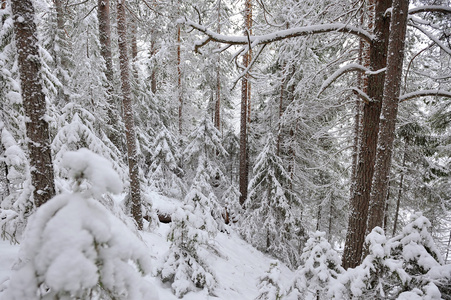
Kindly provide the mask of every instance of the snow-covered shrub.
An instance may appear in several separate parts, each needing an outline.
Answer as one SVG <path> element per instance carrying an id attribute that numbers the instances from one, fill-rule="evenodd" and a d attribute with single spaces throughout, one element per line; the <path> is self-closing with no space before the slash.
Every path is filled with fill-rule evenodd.
<path id="1" fill-rule="evenodd" d="M 391 251 L 393 245 L 391 240 L 386 239 L 383 229 L 376 226 L 366 238 L 365 242 L 368 250 L 368 254 L 361 264 L 354 269 L 350 268 L 338 279 L 343 285 L 341 290 L 337 284 L 333 291 L 335 299 L 393 299 L 401 292 L 405 290 L 405 288 L 410 281 L 410 277 L 403 269 L 402 261 L 392 258 Z"/>
<path id="2" fill-rule="evenodd" d="M 259 288 L 259 295 L 254 299 L 259 300 L 279 300 L 283 298 L 284 294 L 283 288 L 281 285 L 281 273 L 280 269 L 278 265 L 278 261 L 271 261 L 269 270 L 263 275 L 259 277 L 259 282 L 257 287 Z"/>
<path id="3" fill-rule="evenodd" d="M 438 248 L 435 244 L 433 239 L 429 231 L 431 224 L 428 219 L 420 214 L 413 216 L 412 221 L 404 227 L 401 234 L 393 238 L 395 244 L 392 251 L 392 255 L 403 262 L 403 268 L 412 278 L 406 290 L 409 291 L 421 291 L 422 295 L 426 295 L 433 292 L 438 287 L 432 288 L 434 284 L 432 280 L 431 274 L 434 274 L 434 279 L 437 283 L 449 281 L 451 278 L 451 269 L 448 267 L 448 274 L 445 272 L 437 272 L 444 263 L 443 259 Z M 430 275 L 429 273 L 432 270 Z"/>
<path id="4" fill-rule="evenodd" d="M 150 270 L 150 259 L 147 247 L 119 220 L 97 201 L 92 198 L 107 192 L 117 193 L 122 191 L 122 182 L 107 160 L 85 149 L 66 153 L 63 158 L 63 165 L 68 168 L 70 177 L 74 179 L 74 193 L 58 195 L 40 207 L 30 219 L 28 223 L 19 255 L 20 257 L 6 293 L 6 299 L 97 299 L 156 299 L 155 292 L 144 277 Z"/>
<path id="5" fill-rule="evenodd" d="M 301 257 L 301 264 L 297 271 L 293 286 L 290 293 L 290 299 L 318 299 L 325 299 L 330 298 L 329 293 L 329 289 L 332 284 L 334 284 L 339 274 L 343 273 L 343 270 L 340 265 L 341 263 L 337 253 L 325 238 L 325 233 L 317 231 L 307 242 L 303 250 Z"/>
<path id="6" fill-rule="evenodd" d="M 0 162 L 4 163 L 7 169 L 6 184 L 5 190 L 7 190 L 8 195 L 1 201 L 0 212 L 0 233 L 2 238 L 17 243 L 26 225 L 28 216 L 32 213 L 33 209 L 31 178 L 27 156 L 11 134 L 0 121 L 0 138 L 1 146 L 4 150 L 0 157 Z"/>
<path id="7" fill-rule="evenodd" d="M 163 281 L 171 283 L 172 290 L 177 297 L 181 297 L 190 291 L 194 291 L 198 288 L 205 288 L 211 293 L 216 285 L 216 278 L 203 259 L 208 253 L 208 241 L 218 233 L 217 225 L 211 214 L 209 203 L 209 199 L 193 186 L 191 190 L 185 198 L 184 206 L 172 214 L 172 221 L 168 239 L 172 242 L 169 250 L 165 257 L 165 261 L 158 272 Z"/>

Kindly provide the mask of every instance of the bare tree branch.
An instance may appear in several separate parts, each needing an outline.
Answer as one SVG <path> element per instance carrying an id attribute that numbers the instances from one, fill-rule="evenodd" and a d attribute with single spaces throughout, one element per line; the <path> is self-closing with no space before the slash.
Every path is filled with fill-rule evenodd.
<path id="1" fill-rule="evenodd" d="M 403 95 L 399 97 L 399 101 L 402 102 L 415 98 L 429 96 L 433 96 L 446 97 L 451 98 L 451 92 L 446 91 L 442 90 L 422 90 L 424 91 L 420 91 L 408 93 Z"/>

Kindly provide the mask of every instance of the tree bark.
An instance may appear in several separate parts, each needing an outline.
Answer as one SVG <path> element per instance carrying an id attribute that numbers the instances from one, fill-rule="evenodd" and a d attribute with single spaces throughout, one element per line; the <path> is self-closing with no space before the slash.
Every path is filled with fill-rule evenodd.
<path id="1" fill-rule="evenodd" d="M 178 118 L 179 124 L 179 134 L 182 135 L 182 124 L 183 102 L 182 90 L 181 77 L 182 77 L 181 70 L 181 31 L 180 24 L 178 24 L 177 27 L 177 92 L 179 104 L 179 113 Z"/>
<path id="2" fill-rule="evenodd" d="M 405 170 L 407 154 L 408 140 L 406 137 L 405 141 L 403 158 L 402 163 L 402 167 L 398 192 L 397 199 L 396 208 L 393 227 L 392 236 L 395 236 L 397 230 L 397 226 L 399 215 L 399 211 L 402 193 L 403 191 L 403 186 Z"/>
<path id="3" fill-rule="evenodd" d="M 54 177 L 54 173 L 51 155 L 50 139 L 49 134 L 49 126 L 46 120 L 46 101 L 43 91 L 41 75 L 41 63 L 38 48 L 38 42 L 36 29 L 36 25 L 34 21 L 35 14 L 33 4 L 31 0 L 12 0 L 11 4 L 13 15 L 19 69 L 21 85 L 21 91 L 26 122 L 26 133 L 28 140 L 28 148 L 30 160 L 31 180 L 34 188 L 33 193 L 34 203 L 38 207 L 46 202 L 55 195 Z"/>
<path id="4" fill-rule="evenodd" d="M 117 122 L 115 120 L 117 119 L 118 109 L 117 105 L 114 99 L 114 89 L 113 85 L 114 77 L 111 46 L 111 37 L 110 14 L 110 4 L 109 0 L 98 0 L 98 7 L 97 7 L 99 26 L 99 39 L 101 47 L 101 54 L 105 62 L 105 76 L 107 80 L 107 100 L 108 106 L 107 110 L 108 120 L 108 137 L 117 148 L 122 149 L 122 143 L 118 128 Z"/>
<path id="5" fill-rule="evenodd" d="M 131 201 L 132 205 L 131 210 L 133 216 L 139 229 L 141 230 L 143 226 L 141 206 L 141 201 L 139 175 L 139 167 L 137 161 L 137 151 L 134 119 L 132 105 L 129 72 L 129 62 L 127 44 L 127 34 L 125 8 L 124 0 L 118 0 L 117 5 L 117 13 L 118 19 L 117 23 L 119 51 L 120 53 L 119 60 L 120 58 L 121 84 L 122 92 L 123 114 L 125 128 L 127 147 L 127 153 L 129 169 L 130 185 Z"/>
<path id="6" fill-rule="evenodd" d="M 248 166 L 247 141 L 248 109 L 249 111 L 248 102 L 248 98 L 249 94 L 248 87 L 248 79 L 249 77 L 247 73 L 242 79 L 241 94 L 240 138 L 240 152 L 239 181 L 240 198 L 239 199 L 241 205 L 243 206 L 247 198 L 248 190 Z M 247 35 L 249 28 L 250 0 L 246 0 L 245 5 L 245 23 L 244 27 L 245 35 Z M 249 63 L 249 55 L 247 52 L 243 57 L 243 67 L 246 69 Z"/>
<path id="7" fill-rule="evenodd" d="M 221 100 L 221 87 L 220 70 L 221 72 L 220 63 L 220 53 L 217 54 L 216 76 L 216 98 L 215 107 L 214 124 L 217 129 L 220 130 Z M 220 13 L 221 7 L 221 2 L 220 0 L 218 4 L 217 15 L 217 21 L 218 25 L 217 32 L 219 35 L 221 32 L 221 17 Z"/>
<path id="8" fill-rule="evenodd" d="M 404 57 L 404 50 L 407 22 L 409 0 L 394 0 L 391 16 L 391 22 L 388 48 L 387 67 L 384 86 L 382 109 L 382 115 L 380 123 L 380 130 L 378 136 L 378 142 L 376 156 L 375 172 L 372 185 L 367 231 L 368 234 L 375 226 L 382 226 L 385 202 L 388 190 L 391 161 L 395 131 L 401 83 L 403 61 Z"/>
<path id="9" fill-rule="evenodd" d="M 363 125 L 360 140 L 357 167 L 354 186 L 350 201 L 350 211 L 344 251 L 342 260 L 342 264 L 345 269 L 355 267 L 360 264 L 365 237 L 368 214 L 368 208 L 376 154 L 377 137 L 378 133 L 384 83 L 384 73 L 382 72 L 368 77 L 368 95 L 372 101 L 364 104 L 362 120 Z M 372 41 L 370 47 L 370 66 L 373 71 L 380 70 L 386 66 L 386 59 L 389 29 L 389 20 L 385 15 L 386 10 L 391 7 L 391 0 L 376 1 L 374 19 L 374 33 L 375 37 Z"/>

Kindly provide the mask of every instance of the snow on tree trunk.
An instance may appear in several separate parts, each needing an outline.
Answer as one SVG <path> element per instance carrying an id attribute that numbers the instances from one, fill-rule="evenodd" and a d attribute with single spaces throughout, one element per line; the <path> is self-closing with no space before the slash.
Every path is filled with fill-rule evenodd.
<path id="1" fill-rule="evenodd" d="M 375 162 L 377 139 L 382 101 L 384 78 L 384 73 L 382 72 L 370 76 L 368 80 L 368 95 L 372 101 L 364 104 L 362 120 L 363 125 L 358 157 L 359 159 L 357 167 L 354 186 L 350 201 L 350 209 L 346 239 L 342 262 L 343 268 L 355 267 L 361 263 L 363 246 L 365 238 L 370 194 Z M 391 0 L 376 1 L 374 27 L 374 34 L 376 37 L 372 42 L 370 48 L 370 64 L 371 70 L 376 71 L 386 67 L 386 59 L 389 29 L 389 20 L 385 13 L 388 8 L 391 7 Z"/>
<path id="2" fill-rule="evenodd" d="M 32 184 L 34 188 L 33 193 L 34 204 L 38 207 L 45 203 L 55 194 L 54 176 L 51 154 L 49 131 L 49 126 L 46 117 L 46 102 L 41 79 L 41 65 L 36 28 L 34 20 L 35 15 L 32 1 L 28 0 L 13 0 L 11 4 L 13 15 L 20 76 L 22 93 L 22 98 L 26 119 L 26 128 L 30 161 L 30 165 Z"/>
<path id="3" fill-rule="evenodd" d="M 376 156 L 375 170 L 370 197 L 370 202 L 367 231 L 371 231 L 375 226 L 382 226 L 384 214 L 384 208 L 389 186 L 389 180 L 391 164 L 391 159 L 395 134 L 395 127 L 398 109 L 404 53 L 405 38 L 406 34 L 408 9 L 409 4 L 409 0 L 394 0 L 393 7 L 391 14 L 391 22 L 388 48 L 387 67 L 385 79 L 382 106 L 382 111 Z"/>
<path id="4" fill-rule="evenodd" d="M 118 19 L 118 32 L 120 59 L 121 80 L 123 112 L 127 145 L 127 155 L 129 168 L 131 203 L 131 211 L 139 229 L 141 230 L 143 226 L 141 206 L 141 196 L 139 176 L 138 155 L 135 133 L 135 128 L 134 119 L 131 96 L 131 91 L 129 73 L 129 63 L 127 41 L 127 33 L 126 24 L 125 5 L 124 0 L 119 0 L 117 3 Z"/>

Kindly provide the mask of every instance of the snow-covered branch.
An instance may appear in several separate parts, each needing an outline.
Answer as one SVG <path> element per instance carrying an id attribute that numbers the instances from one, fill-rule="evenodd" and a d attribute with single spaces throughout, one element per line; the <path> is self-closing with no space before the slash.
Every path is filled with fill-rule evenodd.
<path id="1" fill-rule="evenodd" d="M 370 102 L 371 102 L 371 98 L 362 90 L 354 87 L 350 89 L 354 92 L 355 96 L 356 95 L 363 101 L 367 104 Z"/>
<path id="2" fill-rule="evenodd" d="M 451 49 L 446 46 L 436 37 L 431 33 L 422 27 L 415 24 L 409 24 L 413 27 L 417 29 L 425 35 L 431 40 L 435 43 L 443 50 L 448 54 L 451 55 Z"/>
<path id="3" fill-rule="evenodd" d="M 427 6 L 422 6 L 413 8 L 408 11 L 409 14 L 413 14 L 427 12 L 436 12 L 447 13 L 451 13 L 451 7 L 438 5 L 431 5 Z"/>
<path id="4" fill-rule="evenodd" d="M 310 35 L 315 34 L 333 32 L 348 33 L 352 34 L 369 42 L 373 40 L 373 35 L 367 31 L 357 27 L 345 24 L 339 23 L 325 24 L 300 27 L 277 31 L 273 33 L 257 36 L 233 36 L 223 35 L 210 30 L 206 27 L 187 19 L 179 19 L 178 23 L 184 24 L 193 28 L 203 33 L 208 37 L 196 44 L 196 49 L 206 44 L 211 41 L 233 45 L 246 45 L 250 43 L 254 45 L 262 44 L 266 44 L 290 38 Z"/>
<path id="5" fill-rule="evenodd" d="M 405 94 L 399 97 L 399 101 L 402 102 L 415 98 L 428 96 L 432 96 L 447 97 L 451 98 L 451 92 L 446 91 L 442 90 L 421 90 L 423 91 L 418 91 Z"/>
<path id="6" fill-rule="evenodd" d="M 372 71 L 365 67 L 359 64 L 353 63 L 352 63 L 342 67 L 336 71 L 326 80 L 324 82 L 321 87 L 319 92 L 318 95 L 320 94 L 332 84 L 333 82 L 346 73 L 356 71 L 364 73 L 368 75 L 374 75 L 385 71 L 385 68 L 376 71 Z"/>

